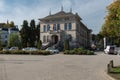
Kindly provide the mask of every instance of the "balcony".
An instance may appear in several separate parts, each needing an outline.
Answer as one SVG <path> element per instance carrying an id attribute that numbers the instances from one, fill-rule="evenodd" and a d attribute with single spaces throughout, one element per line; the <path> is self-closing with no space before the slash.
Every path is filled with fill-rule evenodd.
<path id="1" fill-rule="evenodd" d="M 63 31 L 61 30 L 59 30 L 55 31 L 51 30 L 48 32 L 51 34 L 59 34 Z"/>

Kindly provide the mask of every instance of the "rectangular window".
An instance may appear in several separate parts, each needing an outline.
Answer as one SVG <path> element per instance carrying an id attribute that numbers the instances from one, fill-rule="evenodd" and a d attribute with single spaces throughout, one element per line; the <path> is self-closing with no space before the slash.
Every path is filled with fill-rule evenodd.
<path id="1" fill-rule="evenodd" d="M 54 24 L 53 29 L 55 32 L 57 30 L 56 25 L 57 24 Z"/>
<path id="2" fill-rule="evenodd" d="M 7 35 L 5 35 L 5 38 L 7 38 Z"/>
<path id="3" fill-rule="evenodd" d="M 47 31 L 50 31 L 50 25 L 47 25 Z"/>
<path id="4" fill-rule="evenodd" d="M 60 24 L 57 24 L 57 30 L 60 30 Z"/>
<path id="5" fill-rule="evenodd" d="M 72 24 L 70 22 L 68 28 L 69 26 L 69 30 L 73 29 L 72 28 Z"/>
<path id="6" fill-rule="evenodd" d="M 64 30 L 67 30 L 67 23 L 65 23 L 64 26 Z"/>
<path id="7" fill-rule="evenodd" d="M 46 32 L 46 25 L 44 25 L 43 28 L 43 32 Z"/>

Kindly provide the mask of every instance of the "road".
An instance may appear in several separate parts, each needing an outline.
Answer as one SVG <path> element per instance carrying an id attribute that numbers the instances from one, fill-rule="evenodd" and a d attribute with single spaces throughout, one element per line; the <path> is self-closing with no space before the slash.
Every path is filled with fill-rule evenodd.
<path id="1" fill-rule="evenodd" d="M 0 55 L 0 80 L 109 80 L 109 79 L 105 74 L 106 67 L 110 60 L 114 60 L 114 64 L 117 65 L 119 65 L 120 63 L 120 56 L 116 55 L 108 55 L 104 54 L 101 52 L 100 52 L 96 54 L 98 55 L 89 56 L 81 55 L 66 55 L 60 54 L 47 56 L 29 55 Z"/>

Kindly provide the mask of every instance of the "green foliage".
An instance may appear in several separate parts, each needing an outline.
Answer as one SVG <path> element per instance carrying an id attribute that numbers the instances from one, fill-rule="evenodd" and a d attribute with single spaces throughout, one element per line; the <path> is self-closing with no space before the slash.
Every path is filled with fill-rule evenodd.
<path id="1" fill-rule="evenodd" d="M 9 25 L 11 27 L 15 27 L 15 25 L 13 21 L 11 21 Z"/>
<path id="2" fill-rule="evenodd" d="M 92 42 L 94 42 L 94 44 L 95 44 L 97 48 L 102 49 L 104 48 L 104 44 L 103 39 L 104 37 L 100 34 L 92 34 Z"/>
<path id="3" fill-rule="evenodd" d="M 30 31 L 29 36 L 30 34 L 29 39 L 29 43 L 31 47 L 34 47 L 35 46 L 36 36 L 35 21 L 33 20 L 31 20 L 30 25 Z"/>
<path id="4" fill-rule="evenodd" d="M 1 35 L 1 30 L 0 32 L 0 50 L 1 50 L 3 45 Z"/>
<path id="5" fill-rule="evenodd" d="M 8 41 L 8 47 L 13 47 L 14 46 L 21 47 L 21 42 L 20 35 L 17 33 L 14 33 L 10 34 Z"/>
<path id="6" fill-rule="evenodd" d="M 42 41 L 40 39 L 37 44 L 37 48 L 40 49 L 41 49 L 42 45 Z"/>
<path id="7" fill-rule="evenodd" d="M 69 44 L 69 40 L 67 38 L 64 43 L 64 50 L 69 50 L 69 46 L 70 48 Z"/>
<path id="8" fill-rule="evenodd" d="M 10 28 L 8 27 L 16 27 L 13 21 L 12 20 L 9 24 L 8 20 L 7 23 L 4 24 L 4 27 Z"/>
<path id="9" fill-rule="evenodd" d="M 36 28 L 36 40 L 39 41 L 40 39 L 40 23 L 39 23 Z"/>
<path id="10" fill-rule="evenodd" d="M 94 52 L 89 50 L 86 50 L 82 48 L 75 48 L 77 49 L 70 50 L 66 50 L 65 49 L 64 54 L 75 55 L 94 55 Z"/>
<path id="11" fill-rule="evenodd" d="M 120 75 L 120 67 L 114 67 L 116 68 L 111 68 L 111 71 L 109 72 L 114 73 L 119 73 Z"/>
<path id="12" fill-rule="evenodd" d="M 0 54 L 13 54 L 17 55 L 15 54 L 22 55 L 30 55 L 28 54 L 33 55 L 51 55 L 51 52 L 42 50 L 38 51 L 24 51 L 18 50 L 16 51 L 0 51 Z"/>
<path id="13" fill-rule="evenodd" d="M 32 47 L 37 46 L 36 41 L 37 43 L 40 39 L 39 40 L 40 34 L 40 24 L 36 25 L 38 26 L 36 28 L 35 22 L 36 21 L 32 20 L 31 19 L 30 26 L 28 26 L 28 22 L 25 20 L 23 21 L 22 30 L 21 28 L 20 33 L 22 41 L 22 46 L 25 47 Z"/>
<path id="14" fill-rule="evenodd" d="M 22 28 L 20 32 L 22 42 L 22 46 L 25 47 L 27 47 L 27 45 L 29 41 L 29 36 L 32 36 L 28 33 L 30 33 L 30 29 L 29 28 L 28 23 L 25 19 L 23 22 Z"/>
<path id="15" fill-rule="evenodd" d="M 103 24 L 102 29 L 100 33 L 101 34 L 106 37 L 110 38 L 114 38 L 112 37 L 117 38 L 112 41 L 114 42 L 118 42 L 118 40 L 119 42 L 119 43 L 117 43 L 117 45 L 120 44 L 120 43 L 119 39 L 120 39 L 120 0 L 115 0 L 114 2 L 107 7 L 108 13 L 108 14 L 105 19 L 105 23 Z"/>

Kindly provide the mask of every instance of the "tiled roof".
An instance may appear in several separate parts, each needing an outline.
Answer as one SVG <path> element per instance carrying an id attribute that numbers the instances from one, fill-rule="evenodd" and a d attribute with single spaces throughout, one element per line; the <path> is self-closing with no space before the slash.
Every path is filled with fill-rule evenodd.
<path id="1" fill-rule="evenodd" d="M 39 20 L 44 20 L 56 18 L 58 18 L 69 17 L 76 16 L 80 18 L 81 21 L 81 19 L 78 15 L 74 14 L 71 12 L 65 13 L 67 12 L 61 11 L 57 13 L 52 15 L 49 15 L 46 17 Z"/>

